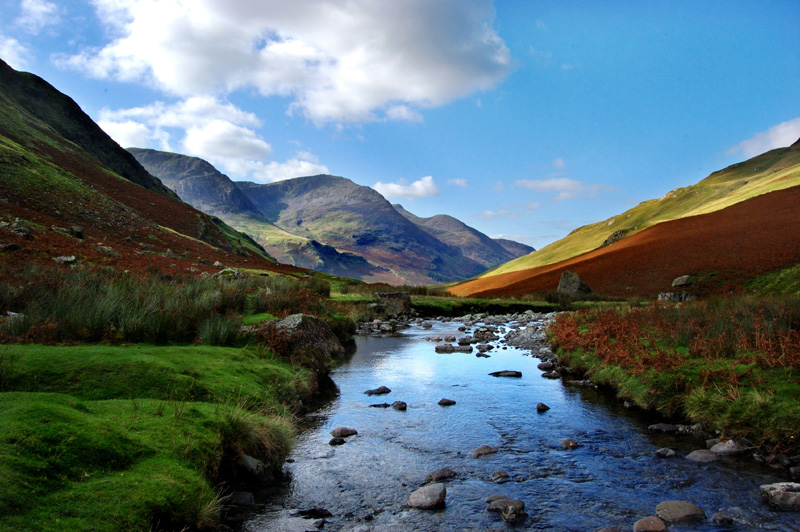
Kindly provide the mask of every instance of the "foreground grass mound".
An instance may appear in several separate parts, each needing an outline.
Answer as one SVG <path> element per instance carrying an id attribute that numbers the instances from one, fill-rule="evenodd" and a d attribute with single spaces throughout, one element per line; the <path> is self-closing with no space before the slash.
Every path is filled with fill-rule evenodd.
<path id="1" fill-rule="evenodd" d="M 800 296 L 760 299 L 746 297 L 697 302 L 679 306 L 655 304 L 650 307 L 585 311 L 559 316 L 550 329 L 551 340 L 560 351 L 563 361 L 576 370 L 587 371 L 595 382 L 613 387 L 619 395 L 645 408 L 652 408 L 670 416 L 684 416 L 693 422 L 700 422 L 728 437 L 745 437 L 755 445 L 773 444 L 796 453 L 800 450 Z"/>
<path id="2" fill-rule="evenodd" d="M 0 529 L 23 531 L 103 531 L 214 530 L 224 509 L 224 483 L 230 479 L 235 461 L 244 454 L 257 457 L 274 470 L 279 469 L 294 436 L 287 405 L 310 393 L 314 381 L 308 370 L 291 366 L 258 349 L 181 346 L 71 346 L 9 345 L 0 347 Z"/>

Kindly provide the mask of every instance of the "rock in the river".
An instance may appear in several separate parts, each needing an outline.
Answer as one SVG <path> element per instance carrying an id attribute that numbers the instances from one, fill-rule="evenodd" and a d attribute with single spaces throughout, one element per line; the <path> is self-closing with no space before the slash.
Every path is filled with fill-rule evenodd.
<path id="1" fill-rule="evenodd" d="M 537 366 L 538 369 L 542 371 L 549 371 L 555 368 L 555 364 L 553 362 L 549 361 L 544 361 L 546 362 L 539 363 Z"/>
<path id="2" fill-rule="evenodd" d="M 487 445 L 482 445 L 468 454 L 473 457 L 480 457 L 491 454 L 497 453 L 499 451 L 495 448 L 491 447 Z"/>
<path id="3" fill-rule="evenodd" d="M 226 504 L 234 506 L 253 506 L 255 503 L 255 501 L 253 493 L 244 491 L 240 491 L 238 492 L 234 492 L 229 495 L 225 501 Z"/>
<path id="4" fill-rule="evenodd" d="M 653 516 L 649 516 L 635 522 L 633 526 L 633 532 L 663 532 L 667 530 L 665 523 L 657 517 Z"/>
<path id="5" fill-rule="evenodd" d="M 678 428 L 675 425 L 663 423 L 659 423 L 648 426 L 648 430 L 652 432 L 663 433 L 671 434 L 677 432 Z"/>
<path id="6" fill-rule="evenodd" d="M 710 448 L 711 451 L 717 454 L 724 455 L 738 455 L 746 453 L 748 449 L 740 443 L 734 440 L 727 440 L 722 442 L 717 443 Z"/>
<path id="7" fill-rule="evenodd" d="M 248 455 L 241 455 L 238 459 L 236 464 L 238 469 L 242 474 L 251 479 L 263 479 L 268 474 L 266 466 L 260 460 Z"/>
<path id="8" fill-rule="evenodd" d="M 395 401 L 395 402 L 391 404 L 391 409 L 392 408 L 398 411 L 406 411 L 407 409 L 407 403 L 406 403 L 402 401 Z"/>
<path id="9" fill-rule="evenodd" d="M 556 371 L 550 371 L 552 372 L 547 372 L 540 375 L 544 378 L 551 379 L 559 379 L 561 374 Z"/>
<path id="10" fill-rule="evenodd" d="M 800 512 L 800 483 L 785 482 L 765 485 L 760 485 L 761 499 L 771 507 L 779 510 Z"/>
<path id="11" fill-rule="evenodd" d="M 709 450 L 696 450 L 689 453 L 686 457 L 686 459 L 696 462 L 701 463 L 707 463 L 714 462 L 720 459 L 720 455 Z"/>
<path id="12" fill-rule="evenodd" d="M 508 472 L 500 470 L 501 471 L 495 471 L 491 476 L 492 481 L 499 484 L 504 483 L 510 481 L 510 476 Z"/>
<path id="13" fill-rule="evenodd" d="M 420 509 L 435 509 L 445 506 L 446 489 L 445 485 L 441 483 L 434 483 L 418 489 L 409 495 L 407 503 L 409 507 Z"/>
<path id="14" fill-rule="evenodd" d="M 487 511 L 500 513 L 503 519 L 510 523 L 519 522 L 528 515 L 524 512 L 525 505 L 523 501 L 500 495 L 493 495 L 486 500 L 489 504 Z"/>
<path id="15" fill-rule="evenodd" d="M 733 515 L 726 511 L 722 511 L 714 514 L 710 517 L 710 522 L 716 524 L 727 526 L 733 525 L 735 520 Z"/>
<path id="16" fill-rule="evenodd" d="M 335 438 L 346 438 L 358 434 L 358 431 L 356 429 L 347 427 L 338 427 L 329 433 Z"/>
<path id="17" fill-rule="evenodd" d="M 702 520 L 706 520 L 706 515 L 703 509 L 692 503 L 685 501 L 665 501 L 658 504 L 656 508 L 656 515 L 661 519 L 669 523 L 679 523 Z"/>
<path id="18" fill-rule="evenodd" d="M 378 404 L 370 404 L 369 407 L 376 408 L 389 408 L 391 405 L 387 403 L 380 403 Z"/>
<path id="19" fill-rule="evenodd" d="M 346 439 L 339 437 L 334 437 L 329 441 L 329 445 L 334 446 L 342 445 L 346 443 Z"/>
<path id="20" fill-rule="evenodd" d="M 426 484 L 434 482 L 440 482 L 440 481 L 456 477 L 457 473 L 453 470 L 449 468 L 443 468 L 435 471 L 427 475 L 425 479 Z"/>
<path id="21" fill-rule="evenodd" d="M 551 409 L 550 408 L 549 406 L 543 403 L 537 403 L 537 407 L 536 405 L 537 412 L 542 413 L 547 411 Z"/>
<path id="22" fill-rule="evenodd" d="M 489 375 L 497 377 L 504 377 L 521 378 L 523 374 L 519 371 L 507 370 L 501 370 L 503 371 L 498 371 L 490 373 Z"/>
<path id="23" fill-rule="evenodd" d="M 455 347 L 453 345 L 449 344 L 439 344 L 435 346 L 435 352 L 438 353 L 452 353 L 455 351 Z"/>
<path id="24" fill-rule="evenodd" d="M 365 391 L 364 394 L 371 396 L 374 395 L 384 395 L 390 393 L 391 391 L 388 387 L 384 386 L 380 386 L 380 387 L 373 389 Z"/>
<path id="25" fill-rule="evenodd" d="M 659 448 L 655 453 L 657 457 L 662 458 L 671 458 L 675 456 L 676 456 L 676 452 L 674 450 L 667 448 Z"/>
<path id="26" fill-rule="evenodd" d="M 450 399 L 444 398 L 442 398 L 438 403 L 439 406 L 451 406 L 456 404 L 456 401 Z"/>

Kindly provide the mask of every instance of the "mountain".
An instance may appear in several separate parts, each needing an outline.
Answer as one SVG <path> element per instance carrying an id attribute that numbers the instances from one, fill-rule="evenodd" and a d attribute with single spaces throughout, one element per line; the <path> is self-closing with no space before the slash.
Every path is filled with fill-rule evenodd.
<path id="1" fill-rule="evenodd" d="M 449 289 L 452 293 L 464 296 L 485 296 L 516 295 L 554 290 L 564 269 L 574 271 L 597 292 L 603 295 L 623 297 L 634 296 L 653 297 L 663 291 L 672 291 L 671 280 L 688 273 L 694 277 L 692 291 L 701 295 L 737 290 L 756 277 L 800 263 L 800 170 L 800 140 L 790 147 L 775 150 L 717 172 L 695 185 L 671 192 L 660 199 L 647 201 L 625 213 L 601 223 L 583 227 L 548 248 L 569 255 L 565 250 L 575 250 L 577 241 L 585 246 L 596 245 L 593 250 L 528 268 L 519 263 L 531 264 L 546 248 L 487 274 Z"/>
<path id="2" fill-rule="evenodd" d="M 73 256 L 76 263 L 106 265 L 123 270 L 171 275 L 218 271 L 210 265 L 217 260 L 227 264 L 289 271 L 288 267 L 271 263 L 266 252 L 251 239 L 212 217 L 179 200 L 176 194 L 144 169 L 131 154 L 120 147 L 91 120 L 74 101 L 35 75 L 16 71 L 0 60 L 0 239 L 3 243 L 5 265 L 53 264 L 53 256 Z M 15 224 L 27 225 L 31 230 L 13 231 Z"/>
<path id="3" fill-rule="evenodd" d="M 442 242 L 460 249 L 464 256 L 474 261 L 488 269 L 509 261 L 535 250 L 526 245 L 507 240 L 508 249 L 502 243 L 487 236 L 453 217 L 446 215 L 438 215 L 428 218 L 421 218 L 410 213 L 399 204 L 394 204 L 394 208 L 407 219 Z"/>
<path id="4" fill-rule="evenodd" d="M 401 207 L 400 211 L 387 202 L 379 193 L 368 187 L 360 186 L 345 178 L 325 175 L 303 177 L 270 184 L 234 182 L 202 159 L 156 151 L 129 149 L 145 168 L 175 190 L 184 201 L 218 216 L 238 229 L 250 235 L 279 261 L 364 281 L 397 284 L 430 284 L 467 278 L 533 250 L 516 242 L 516 253 L 452 217 L 439 215 L 428 219 L 418 218 Z"/>
<path id="5" fill-rule="evenodd" d="M 537 250 L 532 247 L 512 240 L 499 238 L 492 239 L 499 244 L 504 248 L 510 253 L 516 257 L 520 257 L 531 253 Z"/>

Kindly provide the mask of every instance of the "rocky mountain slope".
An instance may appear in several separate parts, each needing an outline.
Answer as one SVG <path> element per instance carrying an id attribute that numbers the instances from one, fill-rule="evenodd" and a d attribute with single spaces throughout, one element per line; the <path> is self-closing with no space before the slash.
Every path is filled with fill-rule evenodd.
<path id="1" fill-rule="evenodd" d="M 146 171 L 131 154 L 120 147 L 87 116 L 74 101 L 37 76 L 15 71 L 0 60 L 0 240 L 5 265 L 53 264 L 53 258 L 59 256 L 71 257 L 70 264 L 90 263 L 133 271 L 161 272 L 166 275 L 217 271 L 212 265 L 216 261 L 233 265 L 237 263 L 282 270 L 288 268 L 271 262 L 266 252 L 251 239 L 212 217 L 179 200 L 175 193 Z"/>
<path id="2" fill-rule="evenodd" d="M 235 227 L 250 234 L 271 254 L 283 262 L 371 282 L 384 282 L 394 284 L 431 284 L 467 278 L 533 250 L 516 242 L 507 248 L 452 217 L 440 216 L 424 219 L 394 207 L 373 189 L 357 185 L 348 179 L 325 175 L 303 177 L 270 184 L 234 182 L 201 159 L 150 150 L 130 149 L 131 153 L 151 172 L 175 190 L 181 198 L 195 206 L 219 216 Z"/>
<path id="3" fill-rule="evenodd" d="M 516 295 L 554 290 L 564 269 L 576 272 L 598 293 L 620 297 L 638 296 L 653 297 L 664 291 L 672 291 L 671 283 L 677 277 L 688 274 L 692 277 L 691 291 L 698 294 L 725 293 L 738 289 L 756 277 L 800 263 L 800 148 L 800 140 L 790 147 L 772 151 L 713 174 L 696 185 L 671 192 L 659 200 L 652 200 L 608 221 L 581 228 L 549 247 L 562 251 L 571 249 L 580 236 L 596 244 L 597 249 L 536 267 L 519 269 L 548 248 L 512 263 L 514 270 L 504 266 L 484 276 L 451 288 L 452 293 L 464 296 Z"/>

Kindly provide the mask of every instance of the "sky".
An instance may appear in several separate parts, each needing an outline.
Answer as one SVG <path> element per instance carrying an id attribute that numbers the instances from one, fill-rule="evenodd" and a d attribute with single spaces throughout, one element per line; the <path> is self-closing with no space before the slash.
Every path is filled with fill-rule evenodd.
<path id="1" fill-rule="evenodd" d="M 701 180 L 711 172 L 800 139 L 800 1 L 728 1 L 346 0 L 0 0 L 0 58 L 16 69 L 36 73 L 67 94 L 122 146 L 158 149 L 205 158 L 232 179 L 265 182 L 321 173 L 335 174 L 373 188 L 420 217 L 450 214 L 492 237 L 510 238 L 540 248 L 581 226 L 614 216 L 640 203 Z"/>

